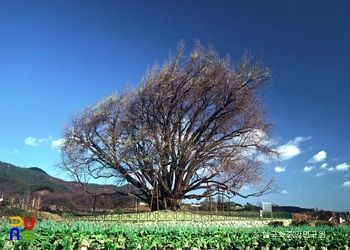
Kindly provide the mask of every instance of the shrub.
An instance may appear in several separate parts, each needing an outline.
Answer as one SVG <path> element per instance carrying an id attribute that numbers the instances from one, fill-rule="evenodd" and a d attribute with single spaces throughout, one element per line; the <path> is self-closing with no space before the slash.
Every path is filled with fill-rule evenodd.
<path id="1" fill-rule="evenodd" d="M 282 221 L 272 221 L 267 224 L 270 226 L 275 226 L 273 227 L 282 226 L 284 225 Z"/>
<path id="2" fill-rule="evenodd" d="M 3 215 L 4 217 L 17 216 L 22 217 L 22 218 L 26 216 L 29 217 L 33 216 L 33 213 L 30 212 L 26 210 L 16 207 L 6 207 L 0 210 L 0 214 L 1 218 Z"/>

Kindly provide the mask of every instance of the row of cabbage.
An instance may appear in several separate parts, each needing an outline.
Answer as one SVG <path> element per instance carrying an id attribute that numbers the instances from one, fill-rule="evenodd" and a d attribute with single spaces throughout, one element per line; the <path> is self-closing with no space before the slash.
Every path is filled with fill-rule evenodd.
<path id="1" fill-rule="evenodd" d="M 0 227 L 0 249 L 120 249 L 234 249 L 336 249 L 349 249 L 350 245 L 350 226 L 331 227 L 327 226 L 317 227 L 265 227 L 247 228 L 209 224 L 199 224 L 185 225 L 178 223 L 138 225 L 136 224 L 112 224 L 106 225 L 81 223 L 69 224 L 48 223 L 41 223 L 40 227 L 36 227 L 34 240 L 9 240 L 9 228 L 5 226 Z"/>

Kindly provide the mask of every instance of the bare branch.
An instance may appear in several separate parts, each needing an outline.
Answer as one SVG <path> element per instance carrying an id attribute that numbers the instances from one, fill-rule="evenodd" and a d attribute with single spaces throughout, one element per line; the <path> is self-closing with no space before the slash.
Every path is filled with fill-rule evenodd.
<path id="1" fill-rule="evenodd" d="M 127 90 L 120 95 L 115 94 L 104 99 L 99 103 L 73 115 L 69 125 L 63 129 L 64 144 L 61 149 L 62 155 L 61 168 L 75 176 L 90 176 L 94 178 L 112 178 L 130 183 L 142 193 L 141 197 L 155 209 L 154 197 L 156 193 L 161 207 L 174 209 L 183 198 L 202 198 L 208 195 L 215 195 L 217 189 L 225 190 L 242 197 L 257 196 L 273 191 L 273 179 L 269 180 L 265 178 L 263 164 L 266 159 L 273 160 L 278 158 L 279 154 L 269 138 L 272 124 L 268 119 L 258 92 L 271 78 L 271 70 L 264 65 L 262 58 L 257 58 L 247 51 L 235 68 L 231 64 L 229 59 L 221 59 L 213 47 L 204 47 L 197 41 L 192 52 L 186 57 L 184 43 L 180 42 L 176 53 L 160 67 L 156 65 L 147 73 L 136 90 Z M 258 190 L 246 195 L 238 192 L 246 184 L 255 186 Z M 206 190 L 201 194 L 187 194 L 191 191 Z"/>

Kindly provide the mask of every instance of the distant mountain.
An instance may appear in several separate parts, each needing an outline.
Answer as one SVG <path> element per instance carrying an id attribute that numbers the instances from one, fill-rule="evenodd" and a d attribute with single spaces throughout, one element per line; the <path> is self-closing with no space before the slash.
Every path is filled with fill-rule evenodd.
<path id="1" fill-rule="evenodd" d="M 65 181 L 52 177 L 45 172 L 41 169 L 36 167 L 29 168 L 25 168 L 17 167 L 11 164 L 0 161 L 0 193 L 7 193 L 10 195 L 19 194 L 32 193 L 36 191 L 45 190 L 50 190 L 51 192 L 64 193 L 70 193 L 74 192 Z"/>
<path id="2" fill-rule="evenodd" d="M 92 201 L 92 197 L 84 192 L 78 185 L 76 182 L 65 181 L 48 175 L 45 171 L 37 167 L 25 168 L 18 167 L 8 163 L 0 161 L 0 196 L 4 194 L 4 201 L 11 197 L 18 203 L 22 200 L 28 203 L 35 198 L 40 197 L 41 204 L 39 204 L 40 209 L 45 210 L 49 210 L 52 206 L 69 208 L 70 210 L 79 209 L 83 209 L 91 206 Z M 132 203 L 132 199 L 129 197 L 115 195 L 111 197 L 99 197 L 97 201 L 97 207 L 104 207 L 110 209 L 120 206 Z M 128 186 L 126 185 L 119 187 L 112 185 L 106 185 L 90 184 L 89 187 L 94 190 L 102 190 L 106 193 L 111 193 L 116 190 L 121 191 L 125 191 Z"/>
<path id="3" fill-rule="evenodd" d="M 28 168 L 36 171 L 39 171 L 45 174 L 47 174 L 45 171 L 37 167 L 30 167 L 32 168 Z"/>

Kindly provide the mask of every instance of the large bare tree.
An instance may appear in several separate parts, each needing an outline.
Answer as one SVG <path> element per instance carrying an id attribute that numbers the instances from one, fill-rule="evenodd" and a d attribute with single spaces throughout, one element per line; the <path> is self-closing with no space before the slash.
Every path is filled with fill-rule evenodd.
<path id="1" fill-rule="evenodd" d="M 95 178 L 112 178 L 132 184 L 139 192 L 125 192 L 149 204 L 152 209 L 177 209 L 183 199 L 199 199 L 225 191 L 242 197 L 257 196 L 274 191 L 276 187 L 273 178 L 268 178 L 266 169 L 263 164 L 267 160 L 277 159 L 278 153 L 270 138 L 272 124 L 269 120 L 260 96 L 260 91 L 271 79 L 271 70 L 264 65 L 263 60 L 245 52 L 241 60 L 236 66 L 232 66 L 229 58 L 222 59 L 211 46 L 205 47 L 196 42 L 193 50 L 187 57 L 184 52 L 185 48 L 184 42 L 180 42 L 176 53 L 160 67 L 156 65 L 147 72 L 137 88 L 125 90 L 122 94 L 114 94 L 104 99 L 99 103 L 74 114 L 63 130 L 63 142 L 61 152 L 60 168 L 68 172 L 79 182 L 87 176 Z M 249 185 L 251 193 L 241 192 L 243 185 Z"/>

